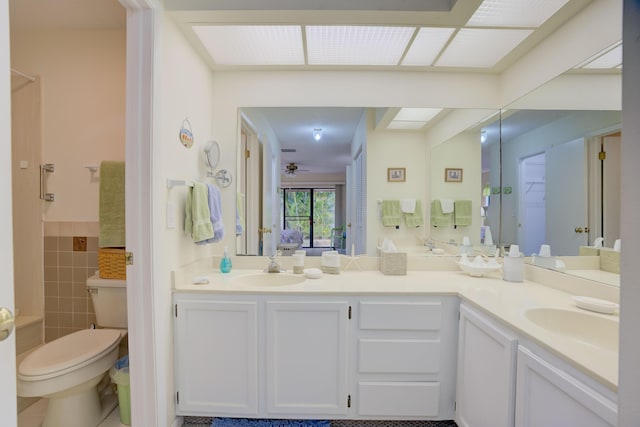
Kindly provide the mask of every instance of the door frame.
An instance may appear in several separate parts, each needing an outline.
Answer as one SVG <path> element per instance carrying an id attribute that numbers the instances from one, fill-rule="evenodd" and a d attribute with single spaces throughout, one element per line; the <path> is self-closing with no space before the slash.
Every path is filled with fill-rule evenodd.
<path id="1" fill-rule="evenodd" d="M 0 131 L 0 194 L 12 195 L 11 120 L 10 49 L 9 9 L 8 0 L 0 0 L 0 122 L 5 124 Z M 0 251 L 3 255 L 0 259 L 0 307 L 4 307 L 15 314 L 13 259 L 13 250 L 12 197 L 5 197 L 3 203 L 4 207 L 0 210 L 0 235 L 4 236 L 0 241 Z M 17 425 L 16 366 L 16 335 L 15 331 L 8 338 L 0 342 L 0 370 L 0 413 L 2 413 L 3 425 L 10 426 Z"/>

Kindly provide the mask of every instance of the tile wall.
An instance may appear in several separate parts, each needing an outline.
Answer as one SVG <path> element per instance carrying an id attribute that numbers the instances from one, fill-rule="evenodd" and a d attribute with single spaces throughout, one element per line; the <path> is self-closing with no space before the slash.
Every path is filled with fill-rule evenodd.
<path id="1" fill-rule="evenodd" d="M 90 296 L 86 289 L 86 279 L 95 273 L 98 268 L 98 262 L 97 255 L 99 226 L 97 222 L 44 222 L 44 282 L 45 304 L 45 342 L 49 342 L 57 338 L 78 330 L 87 328 L 95 322 L 95 313 Z M 87 251 L 73 251 L 73 236 L 87 238 Z"/>

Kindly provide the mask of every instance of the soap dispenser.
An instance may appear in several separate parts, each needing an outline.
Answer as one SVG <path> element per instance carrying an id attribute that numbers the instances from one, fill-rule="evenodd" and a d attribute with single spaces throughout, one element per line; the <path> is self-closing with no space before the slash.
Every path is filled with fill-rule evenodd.
<path id="1" fill-rule="evenodd" d="M 229 255 L 228 247 L 224 246 L 224 253 L 222 259 L 220 260 L 220 264 L 219 268 L 222 273 L 228 273 L 231 271 L 232 265 L 231 259 Z"/>

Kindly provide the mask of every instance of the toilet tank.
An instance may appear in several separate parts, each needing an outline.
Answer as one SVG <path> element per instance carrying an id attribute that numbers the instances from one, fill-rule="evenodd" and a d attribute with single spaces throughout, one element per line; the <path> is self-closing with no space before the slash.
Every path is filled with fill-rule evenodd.
<path id="1" fill-rule="evenodd" d="M 106 279 L 102 279 L 96 274 L 88 278 L 86 282 L 86 285 L 91 296 L 96 316 L 97 325 L 101 327 L 110 328 L 127 329 L 127 307 L 126 280 Z"/>

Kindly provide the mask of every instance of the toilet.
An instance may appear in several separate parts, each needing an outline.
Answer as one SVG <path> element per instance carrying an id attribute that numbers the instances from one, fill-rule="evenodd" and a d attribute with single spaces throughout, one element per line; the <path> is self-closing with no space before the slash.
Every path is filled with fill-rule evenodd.
<path id="1" fill-rule="evenodd" d="M 98 386 L 119 357 L 120 342 L 126 334 L 127 321 L 126 288 L 126 280 L 100 279 L 97 274 L 87 279 L 87 288 L 91 295 L 96 315 L 96 322 L 100 328 L 77 331 L 45 344 L 27 356 L 19 365 L 17 377 L 17 395 L 25 397 L 43 397 L 49 399 L 48 405 L 42 427 L 97 427 L 117 405 L 117 396 L 113 393 L 99 393 Z"/>

